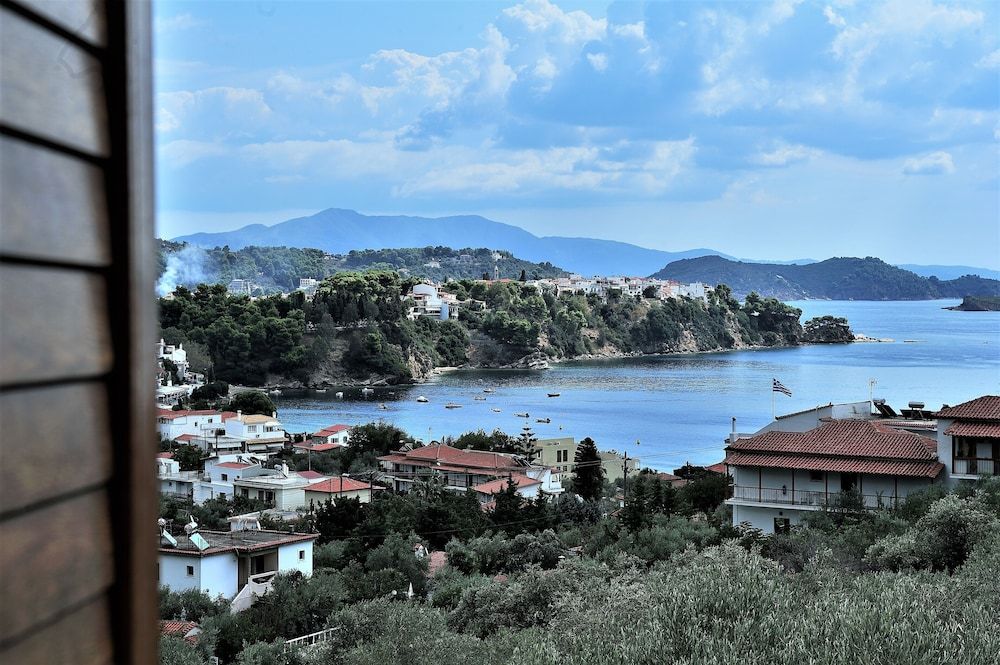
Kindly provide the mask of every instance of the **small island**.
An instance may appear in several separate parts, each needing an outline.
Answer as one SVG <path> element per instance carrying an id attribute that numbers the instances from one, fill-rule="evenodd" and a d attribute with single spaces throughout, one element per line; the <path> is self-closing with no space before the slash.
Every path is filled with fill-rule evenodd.
<path id="1" fill-rule="evenodd" d="M 1000 311 L 1000 297 L 994 296 L 967 296 L 963 298 L 962 304 L 955 306 L 944 308 L 949 310 L 960 311 Z"/>
<path id="2" fill-rule="evenodd" d="M 801 341 L 805 343 L 820 344 L 855 342 L 855 336 L 848 323 L 847 318 L 830 316 L 822 316 L 811 319 L 804 324 Z"/>

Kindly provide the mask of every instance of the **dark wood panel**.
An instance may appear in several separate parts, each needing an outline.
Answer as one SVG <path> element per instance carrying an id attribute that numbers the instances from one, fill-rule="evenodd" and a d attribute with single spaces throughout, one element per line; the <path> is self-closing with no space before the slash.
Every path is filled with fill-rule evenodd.
<path id="1" fill-rule="evenodd" d="M 104 45 L 106 37 L 106 26 L 104 10 L 104 2 L 100 0 L 16 0 L 21 4 L 63 28 L 98 46 Z"/>
<path id="2" fill-rule="evenodd" d="M 5 313 L 0 318 L 0 385 L 37 381 L 91 376 L 108 371 L 112 362 L 107 315 L 107 298 L 104 277 L 83 271 L 0 264 L 0 308 Z"/>
<path id="3" fill-rule="evenodd" d="M 108 137 L 100 66 L 96 59 L 52 33 L 4 9 L 0 18 L 0 116 L 4 122 L 19 129 L 94 155 L 104 156 L 108 155 Z"/>
<path id="4" fill-rule="evenodd" d="M 107 492 L 96 491 L 0 522 L 0 567 L 4 600 L 0 605 L 0 641 L 5 642 L 106 590 L 112 582 L 113 554 Z"/>
<path id="5" fill-rule="evenodd" d="M 35 145 L 3 136 L 0 140 L 0 191 L 4 192 L 0 200 L 0 247 L 5 254 L 24 257 L 71 261 L 91 265 L 107 265 L 110 258 L 107 210 L 103 172 L 93 164 Z"/>
<path id="6" fill-rule="evenodd" d="M 111 643 L 108 601 L 103 597 L 69 614 L 0 653 L 0 663 L 31 665 L 57 664 L 62 665 L 104 665 L 112 662 Z"/>
<path id="7" fill-rule="evenodd" d="M 62 386 L 17 390 L 0 394 L 0 420 L 3 424 L 4 437 L 15 444 L 4 448 L 3 455 L 4 480 L 0 484 L 0 512 L 4 513 L 109 480 L 112 468 L 110 427 L 106 387 L 97 381 Z M 55 411 L 72 415 L 66 418 L 52 417 Z"/>

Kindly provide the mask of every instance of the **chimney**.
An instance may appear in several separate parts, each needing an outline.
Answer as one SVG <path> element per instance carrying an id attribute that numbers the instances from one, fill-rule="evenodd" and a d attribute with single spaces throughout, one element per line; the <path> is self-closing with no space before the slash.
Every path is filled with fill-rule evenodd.
<path id="1" fill-rule="evenodd" d="M 736 417 L 731 417 L 731 426 L 730 443 L 734 443 L 737 439 L 736 426 Z"/>
<path id="2" fill-rule="evenodd" d="M 238 410 L 237 413 L 237 419 L 241 419 L 242 415 L 242 411 L 240 410 Z"/>
<path id="3" fill-rule="evenodd" d="M 273 411 L 272 414 L 272 418 L 274 419 L 278 418 L 277 417 L 276 411 Z"/>

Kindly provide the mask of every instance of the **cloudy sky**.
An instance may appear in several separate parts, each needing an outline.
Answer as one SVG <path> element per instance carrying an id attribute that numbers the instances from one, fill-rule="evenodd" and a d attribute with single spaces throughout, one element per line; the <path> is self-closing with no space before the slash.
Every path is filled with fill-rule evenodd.
<path id="1" fill-rule="evenodd" d="M 158 225 L 163 236 L 278 221 L 330 207 L 353 208 L 365 213 L 482 214 L 540 234 L 603 237 L 669 250 L 708 247 L 743 257 L 785 259 L 874 254 L 895 263 L 958 263 L 1000 268 L 1000 18 L 998 3 L 805 1 L 749 2 L 406 2 L 402 3 L 188 2 L 157 0 L 155 14 Z"/>

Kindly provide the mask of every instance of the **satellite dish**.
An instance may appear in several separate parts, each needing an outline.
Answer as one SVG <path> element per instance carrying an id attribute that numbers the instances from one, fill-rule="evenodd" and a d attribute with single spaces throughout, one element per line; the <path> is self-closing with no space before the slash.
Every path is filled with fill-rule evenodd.
<path id="1" fill-rule="evenodd" d="M 160 517 L 157 522 L 160 527 L 162 528 L 166 526 L 167 524 L 167 519 Z"/>
<path id="2" fill-rule="evenodd" d="M 189 535 L 189 536 L 197 531 L 198 525 L 194 519 L 192 514 L 189 518 L 190 519 L 189 523 L 184 526 L 185 533 Z"/>
<path id="3" fill-rule="evenodd" d="M 210 547 L 209 543 L 197 532 L 189 533 L 189 538 L 192 543 L 196 546 L 199 551 L 204 551 Z"/>

